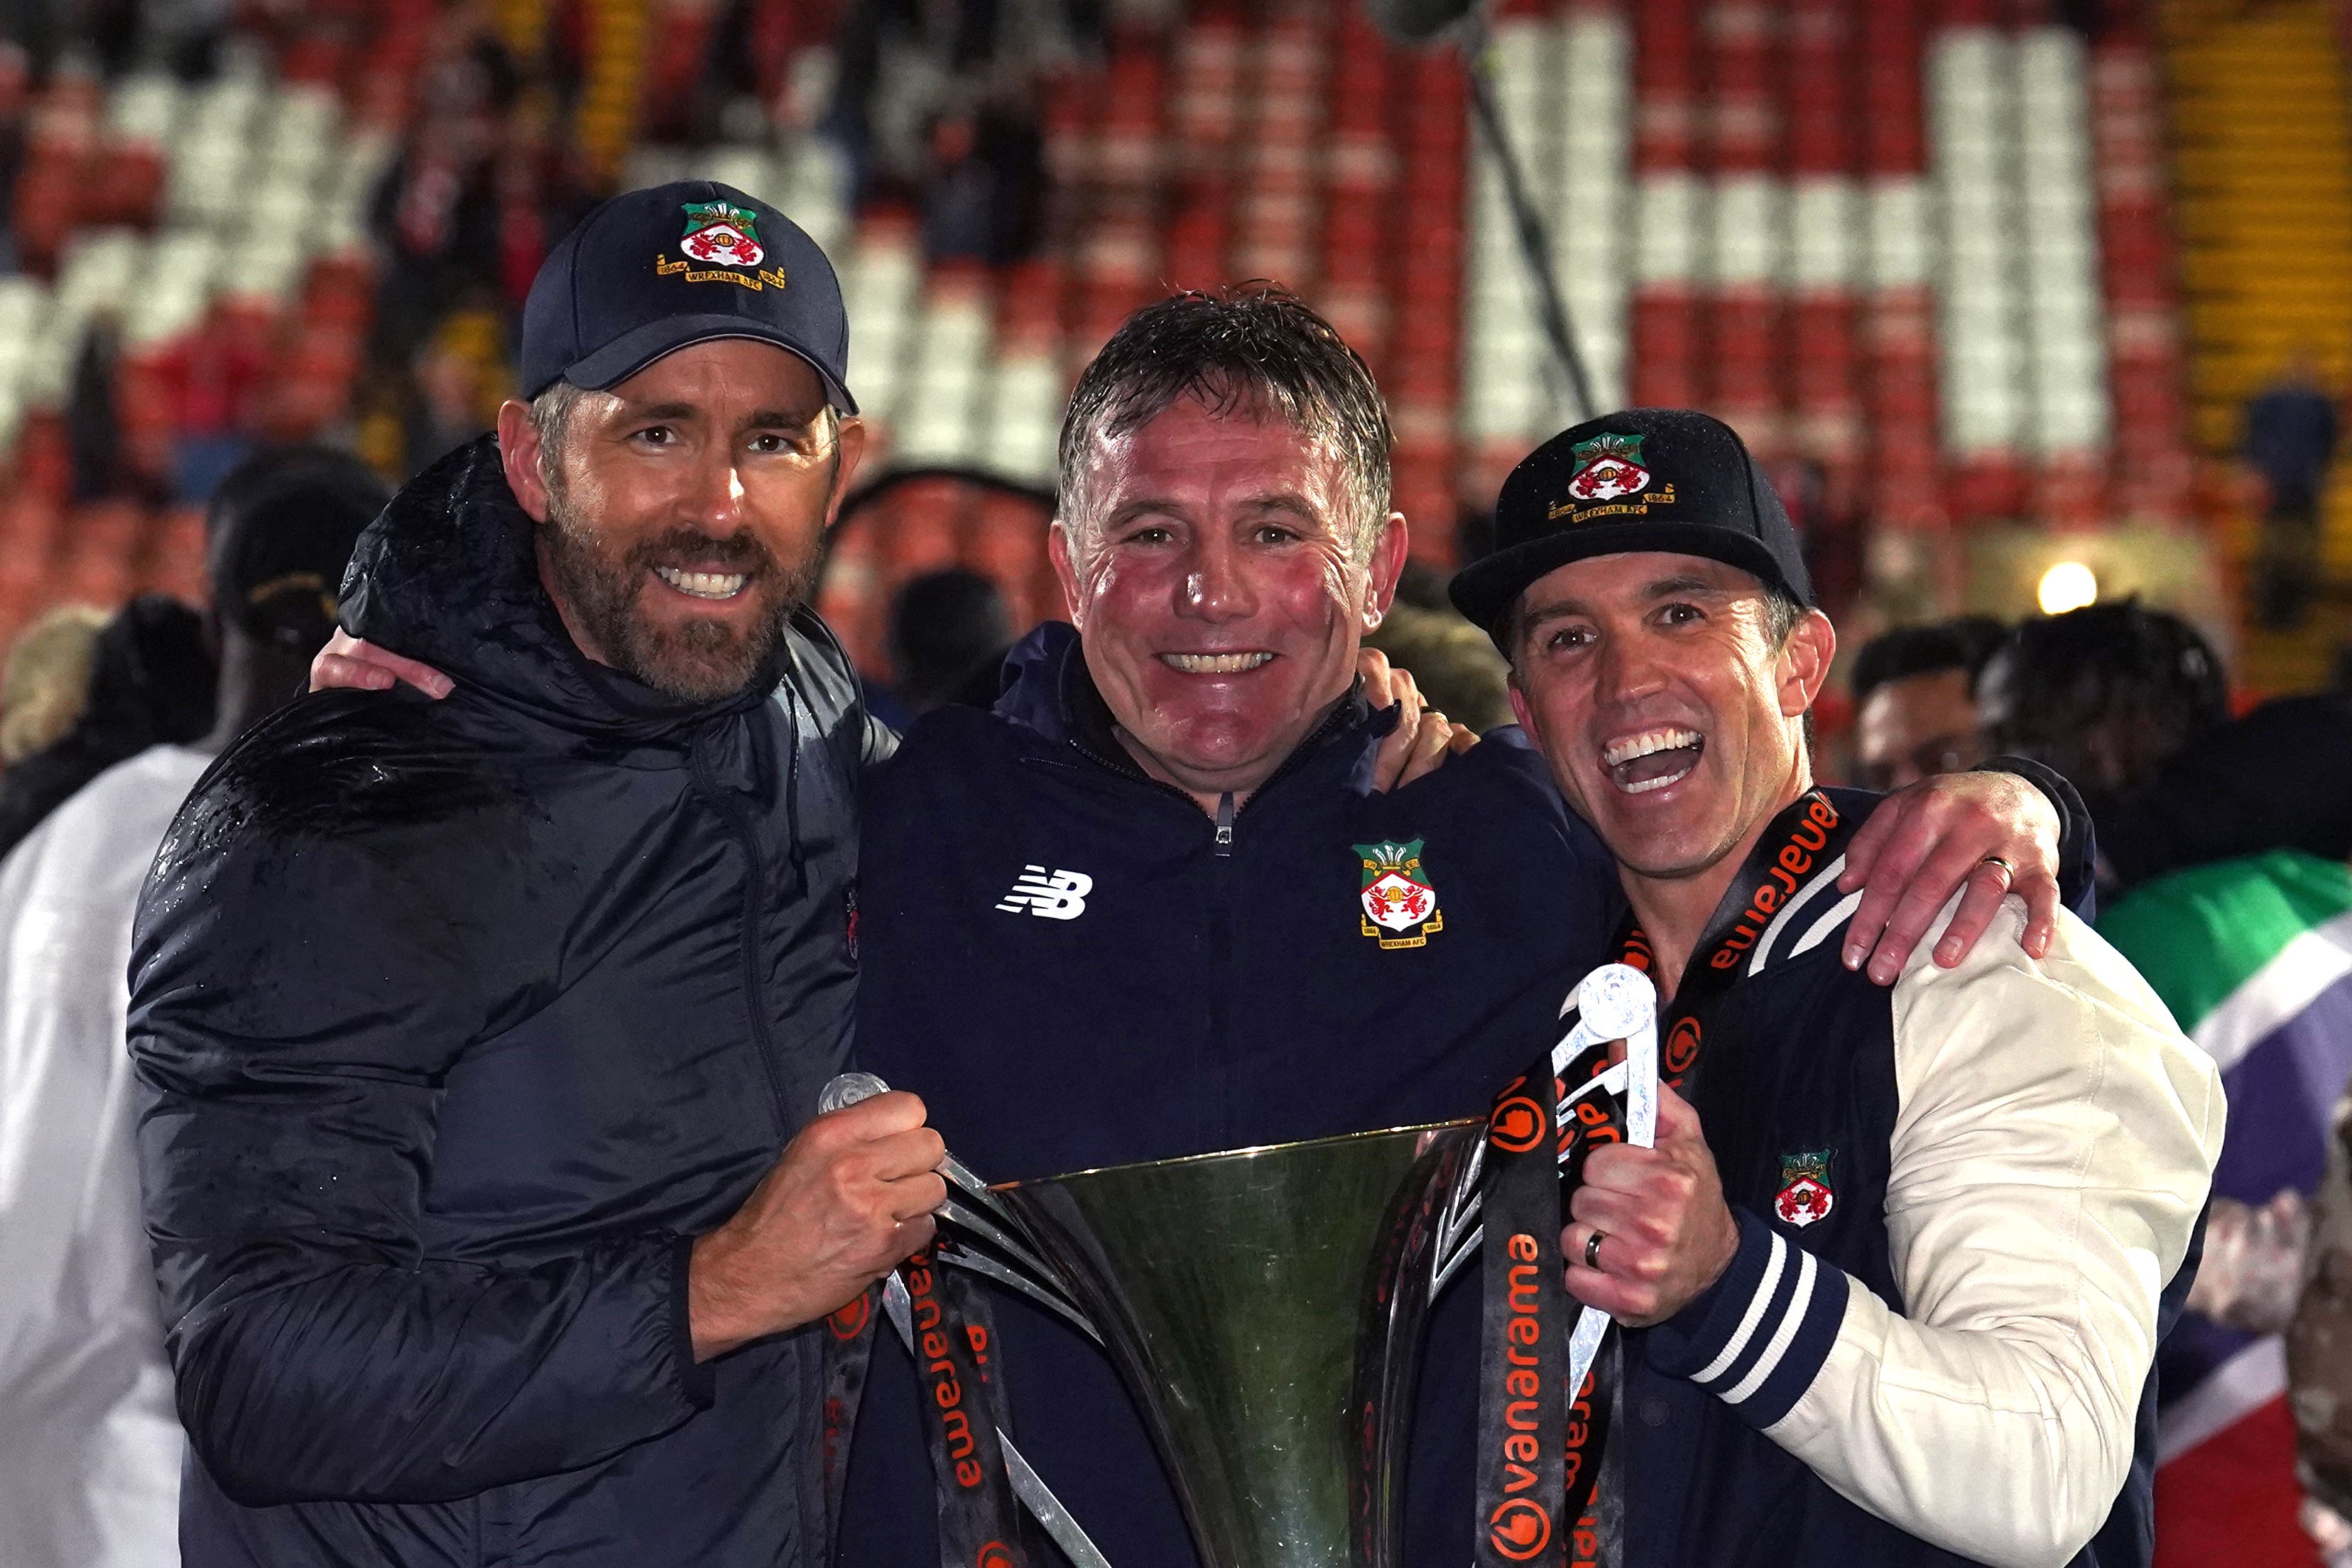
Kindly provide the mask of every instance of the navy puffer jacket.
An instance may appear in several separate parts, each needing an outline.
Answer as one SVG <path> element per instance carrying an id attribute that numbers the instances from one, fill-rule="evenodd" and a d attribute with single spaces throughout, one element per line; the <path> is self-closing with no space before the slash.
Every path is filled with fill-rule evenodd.
<path id="1" fill-rule="evenodd" d="M 818 1351 L 807 1331 L 770 1339 L 705 1365 L 693 1361 L 684 1303 L 688 1238 L 722 1223 L 778 1157 L 847 1048 L 859 774 L 888 742 L 867 720 L 845 659 L 820 622 L 802 616 L 766 680 L 739 699 L 696 706 L 660 695 L 578 655 L 537 581 L 530 530 L 484 437 L 413 481 L 361 541 L 343 612 L 352 631 L 450 672 L 453 697 L 339 692 L 304 699 L 257 728 L 218 762 L 173 824 L 142 900 L 133 952 L 131 1043 L 147 1092 L 140 1153 L 182 1415 L 194 1455 L 183 1493 L 183 1543 L 188 1563 L 735 1564 L 795 1563 L 820 1533 Z"/>

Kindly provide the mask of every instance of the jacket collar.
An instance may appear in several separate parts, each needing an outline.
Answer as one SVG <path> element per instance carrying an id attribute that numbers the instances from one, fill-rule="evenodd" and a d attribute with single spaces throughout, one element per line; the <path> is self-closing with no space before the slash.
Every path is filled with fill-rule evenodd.
<path id="1" fill-rule="evenodd" d="M 466 689 L 572 733 L 627 743 L 677 738 L 709 719 L 749 710 L 766 699 L 776 685 L 775 659 L 740 693 L 701 704 L 668 696 L 586 658 L 575 646 L 539 580 L 532 522 L 506 483 L 494 436 L 484 436 L 442 458 L 404 487 L 359 540 L 344 584 L 340 621 L 355 636 L 441 668 Z"/>

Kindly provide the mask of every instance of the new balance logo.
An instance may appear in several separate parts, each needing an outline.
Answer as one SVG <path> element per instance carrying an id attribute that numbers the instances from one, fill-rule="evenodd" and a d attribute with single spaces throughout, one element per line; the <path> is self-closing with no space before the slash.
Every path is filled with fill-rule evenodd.
<path id="1" fill-rule="evenodd" d="M 1074 920 L 1084 912 L 1086 897 L 1093 889 L 1093 878 L 1082 872 L 1061 870 L 1047 872 L 1044 866 L 1027 865 L 1004 900 L 994 906 L 1000 911 L 1018 914 L 1025 908 L 1032 915 L 1058 920 Z"/>

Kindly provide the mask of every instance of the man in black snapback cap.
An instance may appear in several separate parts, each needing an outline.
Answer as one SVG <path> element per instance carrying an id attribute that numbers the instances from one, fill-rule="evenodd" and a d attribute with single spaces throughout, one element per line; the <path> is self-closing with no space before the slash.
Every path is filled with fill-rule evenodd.
<path id="1" fill-rule="evenodd" d="M 1817 610 L 1800 539 L 1778 494 L 1733 427 L 1693 409 L 1630 409 L 1580 425 L 1544 444 L 1508 475 L 1497 501 L 1495 551 L 1457 572 L 1449 590 L 1458 610 L 1488 633 L 1513 667 L 1530 627 L 1528 590 L 1570 563 L 1632 552 L 1685 557 L 1700 575 L 1758 589 L 1755 605 L 1771 636 L 1828 668 L 1835 640 Z M 2045 942 L 2060 900 L 2055 878 L 2039 872 L 2011 879 L 2005 862 L 1987 862 L 1977 869 L 1961 922 L 1967 928 L 2007 891 L 2021 893 L 2029 907 L 2028 945 Z M 1706 772 L 1704 746 L 1663 748 L 1622 763 L 1629 782 L 1656 789 L 1678 764 Z M 1875 931 L 1891 917 L 1914 939 L 1932 912 L 1932 905 L 1891 910 L 1894 895 L 1874 885 L 1864 897 L 1856 931 Z M 2007 757 L 1999 768 L 2032 779 L 2054 802 L 2073 794 L 2055 774 L 2028 761 Z M 1898 818 L 1889 812 L 1868 828 L 1854 858 L 1860 862 L 1896 830 Z M 1896 966 L 1883 956 L 1873 977 L 1891 984 Z M 1857 935 L 1845 956 L 1857 963 L 1869 948 Z M 1591 804 L 1606 810 L 1615 796 L 1601 790 Z M 1953 880 L 1968 871 L 1965 862 L 1948 868 Z M 1956 941 L 1941 955 L 1947 962 L 1961 950 Z"/>
<path id="2" fill-rule="evenodd" d="M 1543 445 L 1509 474 L 1497 502 L 1496 552 L 1464 568 L 1453 581 L 1451 595 L 1465 616 L 1507 641 L 1506 615 L 1527 584 L 1570 561 L 1630 551 L 1682 552 L 1739 567 L 1790 601 L 1810 606 L 1812 592 L 1797 534 L 1775 490 L 1732 427 L 1708 416 L 1685 409 L 1635 409 L 1577 426 Z"/>
<path id="3" fill-rule="evenodd" d="M 730 187 L 691 182 L 627 194 L 598 206 L 548 259 L 528 299 L 521 350 L 527 401 L 404 488 L 360 541 L 340 598 L 342 626 L 418 666 L 419 691 L 319 693 L 278 712 L 227 752 L 188 803 L 154 867 L 133 949 L 130 1046 L 150 1098 L 140 1153 L 189 1465 L 179 1539 L 189 1564 L 561 1560 L 592 1568 L 721 1567 L 814 1561 L 824 1542 L 822 1319 L 929 1238 L 942 1149 L 912 1095 L 887 1095 L 813 1121 L 819 1092 L 847 1055 L 861 771 L 888 750 L 840 647 L 803 604 L 822 542 L 860 454 L 838 283 L 820 250 L 775 209 Z"/>
<path id="4" fill-rule="evenodd" d="M 1933 934 L 1879 986 L 1838 961 L 1863 899 L 1839 887 L 1877 797 L 1814 786 L 1804 721 L 1836 647 L 1781 504 L 1730 427 L 1688 410 L 1632 410 L 1572 428 L 1522 462 L 1502 489 L 1496 553 L 1458 574 L 1453 596 L 1510 658 L 1512 705 L 1564 795 L 1610 847 L 1631 909 L 1615 950 L 1658 983 L 1662 1050 L 1656 1148 L 1607 1144 L 1590 1153 L 1561 1239 L 1570 1292 L 1625 1325 L 1606 1449 L 1608 1560 L 1635 1564 L 2147 1563 L 2157 1341 L 2179 1311 L 2223 1121 L 2219 1079 L 2127 963 L 2069 912 L 2032 925 L 2000 862 L 1979 868 Z M 1991 902 L 2002 906 L 1972 952 L 1952 953 L 1948 928 Z"/>

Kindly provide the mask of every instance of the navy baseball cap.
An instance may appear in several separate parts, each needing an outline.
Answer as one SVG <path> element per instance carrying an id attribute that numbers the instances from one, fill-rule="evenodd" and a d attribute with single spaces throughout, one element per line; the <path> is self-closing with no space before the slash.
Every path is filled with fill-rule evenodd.
<path id="1" fill-rule="evenodd" d="M 534 279 L 524 310 L 520 359 L 522 395 L 533 398 L 561 378 L 590 390 L 609 388 L 668 353 L 699 342 L 733 338 L 769 342 L 801 356 L 819 373 L 834 403 L 846 413 L 857 412 L 845 384 L 847 323 L 838 279 L 814 240 L 774 208 L 727 184 L 688 180 L 625 193 L 599 204 L 555 247 Z"/>
<path id="2" fill-rule="evenodd" d="M 1796 532 L 1776 491 L 1732 427 L 1713 416 L 1685 409 L 1632 409 L 1575 426 L 1532 452 L 1507 476 L 1496 505 L 1495 552 L 1461 569 L 1451 581 L 1450 595 L 1458 611 L 1500 642 L 1507 613 L 1528 586 L 1565 563 L 1606 554 L 1656 551 L 1710 558 L 1740 568 L 1810 606 L 1814 596 Z"/>

